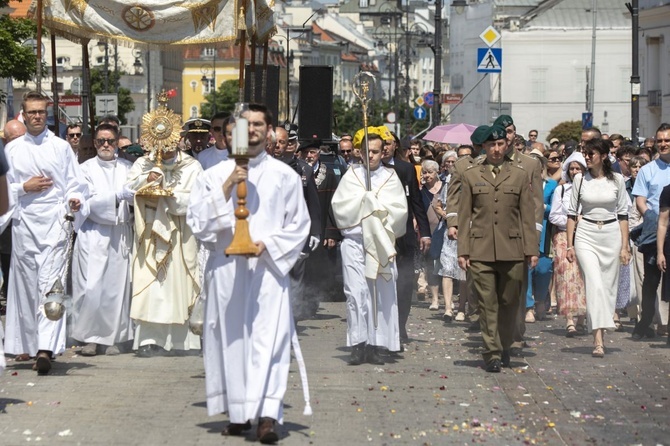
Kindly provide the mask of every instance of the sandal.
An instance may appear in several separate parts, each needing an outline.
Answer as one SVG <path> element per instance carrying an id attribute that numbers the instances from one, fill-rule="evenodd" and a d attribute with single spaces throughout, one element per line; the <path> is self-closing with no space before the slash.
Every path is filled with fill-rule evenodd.
<path id="1" fill-rule="evenodd" d="M 597 358 L 603 358 L 605 355 L 605 350 L 604 346 L 600 345 L 595 347 L 592 353 L 592 357 Z"/>
<path id="2" fill-rule="evenodd" d="M 615 332 L 623 332 L 624 330 L 624 328 L 620 321 L 621 320 L 616 320 L 615 322 L 614 320 Z"/>
<path id="3" fill-rule="evenodd" d="M 445 323 L 449 323 L 451 322 L 453 318 L 453 314 L 451 312 L 447 312 L 446 314 L 445 312 L 442 318 Z"/>
<path id="4" fill-rule="evenodd" d="M 23 362 L 30 361 L 30 355 L 26 353 L 24 353 L 15 356 L 14 361 L 19 362 Z"/>
<path id="5" fill-rule="evenodd" d="M 566 326 L 566 337 L 571 338 L 573 338 L 578 333 L 576 327 L 575 329 L 575 325 L 571 323 Z"/>

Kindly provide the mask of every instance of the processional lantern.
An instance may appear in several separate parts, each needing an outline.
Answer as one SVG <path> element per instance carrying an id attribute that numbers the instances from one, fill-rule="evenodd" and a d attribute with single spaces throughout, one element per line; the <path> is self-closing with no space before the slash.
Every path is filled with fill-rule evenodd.
<path id="1" fill-rule="evenodd" d="M 246 207 L 247 188 L 246 179 L 237 184 L 237 207 L 234 213 L 236 218 L 234 235 L 231 244 L 225 251 L 225 255 L 242 255 L 253 256 L 258 254 L 258 247 L 251 239 L 249 229 L 249 224 L 247 220 L 249 216 L 249 211 Z M 248 167 L 249 159 L 255 156 L 250 155 L 248 151 L 248 135 L 249 124 L 245 114 L 248 110 L 248 104 L 240 102 L 236 104 L 235 111 L 233 115 L 235 122 L 232 132 L 233 145 L 231 157 L 235 160 L 237 166 Z"/>
<path id="2" fill-rule="evenodd" d="M 152 111 L 144 115 L 141 127 L 141 139 L 145 147 L 149 149 L 151 153 L 150 156 L 154 158 L 155 166 L 160 169 L 162 166 L 163 153 L 176 151 L 179 140 L 182 127 L 181 118 L 166 106 L 169 98 L 168 92 L 163 90 L 157 95 L 158 107 Z M 153 182 L 141 188 L 136 192 L 136 196 L 155 197 L 169 197 L 174 195 L 171 188 L 163 188 L 159 182 Z"/>

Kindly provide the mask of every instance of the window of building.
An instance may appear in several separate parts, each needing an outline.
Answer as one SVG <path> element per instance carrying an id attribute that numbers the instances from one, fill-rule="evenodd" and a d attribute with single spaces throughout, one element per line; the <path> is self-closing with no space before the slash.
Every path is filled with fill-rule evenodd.
<path id="1" fill-rule="evenodd" d="M 205 57 L 214 57 L 216 53 L 216 49 L 214 48 L 204 48 L 202 51 L 202 56 Z"/>

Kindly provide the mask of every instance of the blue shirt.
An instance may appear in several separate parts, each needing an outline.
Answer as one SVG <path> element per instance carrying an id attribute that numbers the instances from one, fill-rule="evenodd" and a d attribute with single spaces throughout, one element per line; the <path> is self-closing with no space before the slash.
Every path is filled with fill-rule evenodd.
<path id="1" fill-rule="evenodd" d="M 659 213 L 659 202 L 661 193 L 664 187 L 670 184 L 670 164 L 658 159 L 643 166 L 640 170 L 633 186 L 632 195 L 636 197 L 639 196 L 646 197 L 647 201 L 647 206 L 651 209 L 658 215 Z"/>

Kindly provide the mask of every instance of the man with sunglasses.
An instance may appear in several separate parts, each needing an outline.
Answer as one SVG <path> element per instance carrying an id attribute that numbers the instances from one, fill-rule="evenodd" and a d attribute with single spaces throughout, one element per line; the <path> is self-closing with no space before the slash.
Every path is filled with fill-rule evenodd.
<path id="1" fill-rule="evenodd" d="M 75 155 L 69 144 L 47 129 L 47 98 L 37 92 L 28 92 L 24 98 L 22 106 L 27 133 L 9 143 L 6 150 L 8 160 L 12 168 L 7 176 L 16 205 L 13 214 L 12 238 L 13 242 L 9 280 L 5 346 L 6 353 L 16 355 L 16 360 L 27 361 L 31 357 L 37 357 L 33 368 L 40 374 L 47 374 L 51 368 L 51 359 L 65 350 L 66 332 L 66 316 L 55 322 L 47 319 L 43 312 L 35 311 L 58 278 L 63 280 L 67 262 L 66 255 L 70 236 L 62 229 L 66 213 L 71 210 L 74 214 L 74 229 L 78 230 L 88 214 L 88 189 Z"/>
<path id="2" fill-rule="evenodd" d="M 67 142 L 71 145 L 73 152 L 78 156 L 79 152 L 81 139 L 82 135 L 82 126 L 78 123 L 74 123 L 67 126 L 66 137 Z"/>
<path id="3" fill-rule="evenodd" d="M 215 144 L 209 147 L 198 154 L 197 158 L 204 170 L 206 170 L 219 163 L 228 159 L 230 153 L 232 142 L 232 130 L 235 124 L 229 113 L 225 112 L 219 112 L 211 118 L 211 126 L 209 130 L 215 140 Z"/>
<path id="4" fill-rule="evenodd" d="M 105 355 L 118 355 L 120 351 L 118 345 L 133 338 L 130 316 L 130 263 L 133 235 L 131 208 L 135 192 L 124 185 L 132 163 L 117 156 L 118 130 L 110 124 L 101 124 L 95 131 L 94 144 L 97 150 L 97 156 L 83 163 L 81 167 L 90 191 L 90 214 L 79 230 L 74 249 L 72 265 L 73 295 L 72 338 L 87 344 L 81 350 L 81 356 L 95 356 L 99 346 L 104 348 Z"/>

